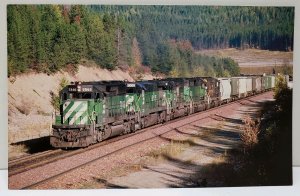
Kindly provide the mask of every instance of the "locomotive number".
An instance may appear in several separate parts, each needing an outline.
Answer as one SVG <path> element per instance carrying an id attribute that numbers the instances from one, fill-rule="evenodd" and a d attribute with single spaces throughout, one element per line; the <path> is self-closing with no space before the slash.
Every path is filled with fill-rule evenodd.
<path id="1" fill-rule="evenodd" d="M 75 88 L 69 88 L 69 91 L 72 92 L 76 92 L 78 90 Z"/>
<path id="2" fill-rule="evenodd" d="M 82 90 L 84 92 L 91 92 L 92 90 L 92 88 L 88 87 L 83 87 Z"/>
<path id="3" fill-rule="evenodd" d="M 135 87 L 135 84 L 134 83 L 131 83 L 127 84 L 127 87 Z"/>

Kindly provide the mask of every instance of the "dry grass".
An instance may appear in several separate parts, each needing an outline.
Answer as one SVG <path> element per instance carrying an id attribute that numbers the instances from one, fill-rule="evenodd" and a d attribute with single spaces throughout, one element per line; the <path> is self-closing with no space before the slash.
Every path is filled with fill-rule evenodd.
<path id="1" fill-rule="evenodd" d="M 21 104 L 17 106 L 16 107 L 20 113 L 25 114 L 26 116 L 30 114 L 31 109 L 30 105 L 32 104 L 26 102 L 23 100 Z"/>
<path id="2" fill-rule="evenodd" d="M 227 49 L 213 50 L 203 50 L 196 52 L 203 55 L 214 56 L 221 57 L 219 58 L 229 57 L 235 60 L 239 64 L 240 68 L 240 72 L 243 74 L 262 74 L 264 73 L 269 74 L 273 73 L 273 67 L 276 73 L 283 73 L 287 72 L 289 74 L 293 74 L 292 66 L 293 68 L 293 52 L 271 51 L 267 50 L 251 49 L 240 50 L 232 48 Z"/>
<path id="3" fill-rule="evenodd" d="M 53 113 L 46 112 L 39 108 L 37 111 L 37 114 L 44 116 L 51 116 L 52 114 Z"/>
<path id="4" fill-rule="evenodd" d="M 197 52 L 197 53 L 211 56 L 225 57 L 229 57 L 233 59 L 238 62 L 241 66 L 246 66 L 247 64 L 251 64 L 251 65 L 259 63 L 262 65 L 266 64 L 270 65 L 279 65 L 288 64 L 293 62 L 293 52 L 274 51 L 255 49 L 246 49 L 242 50 L 231 48 L 227 48 L 229 49 L 209 50 L 202 50 Z"/>
<path id="5" fill-rule="evenodd" d="M 293 73 L 293 67 L 291 66 L 270 66 L 256 67 L 253 66 L 249 67 L 240 67 L 240 73 L 243 74 L 263 74 L 261 73 L 272 74 L 273 72 L 273 68 L 275 71 L 275 73 L 287 73 L 292 75 Z"/>
<path id="6" fill-rule="evenodd" d="M 23 144 L 18 144 L 20 145 L 9 145 L 8 148 L 9 153 L 8 151 L 9 158 L 12 158 L 17 157 L 21 155 L 26 154 L 28 152 L 28 148 Z"/>
<path id="7" fill-rule="evenodd" d="M 177 156 L 181 153 L 188 147 L 190 146 L 190 143 L 194 143 L 194 141 L 193 140 L 189 138 L 189 139 L 181 141 L 173 141 L 173 140 L 167 145 L 156 150 L 151 151 L 148 155 L 153 158 L 158 159 L 164 159 L 164 157 L 173 157 L 173 158 Z"/>
<path id="8" fill-rule="evenodd" d="M 245 148 L 249 149 L 250 148 L 254 145 L 258 143 L 258 135 L 260 132 L 260 120 L 256 121 L 252 119 L 248 116 L 246 116 L 243 120 L 244 125 L 240 128 L 244 131 L 241 134 L 241 139 L 245 147 Z"/>

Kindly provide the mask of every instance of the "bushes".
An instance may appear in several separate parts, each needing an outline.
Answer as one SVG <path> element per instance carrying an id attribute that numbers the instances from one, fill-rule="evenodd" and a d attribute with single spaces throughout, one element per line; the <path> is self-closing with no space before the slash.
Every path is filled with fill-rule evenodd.
<path id="1" fill-rule="evenodd" d="M 292 117 L 292 89 L 288 88 L 287 83 L 285 80 L 284 76 L 280 75 L 279 74 L 276 78 L 274 94 L 274 98 L 276 99 L 276 104 L 277 108 L 281 113 L 282 111 L 282 115 L 288 115 L 285 117 Z"/>
<path id="2" fill-rule="evenodd" d="M 69 84 L 69 81 L 64 77 L 63 77 L 60 82 L 57 92 L 55 92 L 51 91 L 50 93 L 51 99 L 51 103 L 55 110 L 59 110 L 60 108 L 60 99 L 59 94 L 61 90 Z"/>
<path id="3" fill-rule="evenodd" d="M 292 182 L 292 109 L 292 90 L 288 88 L 284 80 L 283 76 L 278 76 L 276 80 L 276 85 L 274 98 L 277 100 L 264 103 L 260 117 L 261 121 L 255 122 L 249 118 L 245 119 L 245 131 L 241 136 L 244 146 L 246 147 L 243 156 L 239 159 L 244 163 L 242 171 L 246 171 L 246 173 L 240 172 L 239 174 L 243 180 L 247 178 L 254 180 L 256 184 L 271 185 L 290 185 Z M 251 171 L 251 173 L 247 173 L 247 171 Z"/>
<path id="4" fill-rule="evenodd" d="M 252 119 L 250 119 L 252 118 L 248 116 L 243 119 L 244 125 L 242 128 L 244 130 L 242 134 L 241 135 L 241 139 L 243 142 L 245 148 L 247 149 L 251 148 L 256 144 L 258 143 L 258 135 L 260 132 L 260 121 L 256 121 Z"/>

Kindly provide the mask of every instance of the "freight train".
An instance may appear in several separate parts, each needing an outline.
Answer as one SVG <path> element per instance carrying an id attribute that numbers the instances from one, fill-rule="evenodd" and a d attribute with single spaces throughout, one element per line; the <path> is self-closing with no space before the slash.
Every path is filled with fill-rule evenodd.
<path id="1" fill-rule="evenodd" d="M 123 81 L 73 82 L 64 88 L 60 93 L 60 110 L 58 115 L 55 115 L 50 142 L 53 147 L 60 148 L 86 147 L 111 137 L 131 133 L 149 126 L 167 121 L 211 108 L 238 99 L 270 90 L 275 87 L 275 76 L 271 75 L 267 76 L 246 76 L 226 78 L 201 77 L 185 78 L 171 78 L 133 82 Z"/>

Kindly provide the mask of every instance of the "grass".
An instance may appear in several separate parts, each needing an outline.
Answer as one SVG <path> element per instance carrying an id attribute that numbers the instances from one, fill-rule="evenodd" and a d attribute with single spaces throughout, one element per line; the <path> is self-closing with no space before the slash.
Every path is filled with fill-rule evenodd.
<path id="1" fill-rule="evenodd" d="M 31 108 L 30 109 L 30 104 L 26 103 L 28 102 L 22 101 L 22 103 L 20 105 L 16 106 L 17 110 L 21 113 L 26 115 L 26 116 L 30 114 Z"/>
<path id="2" fill-rule="evenodd" d="M 227 57 L 233 58 L 237 62 L 245 64 L 253 62 L 274 62 L 274 65 L 279 65 L 288 63 L 293 61 L 293 52 L 274 51 L 255 49 L 246 49 L 242 50 L 231 48 L 227 48 L 229 49 L 209 50 L 204 50 L 198 51 L 198 53 L 208 55 L 210 56 Z"/>
<path id="3" fill-rule="evenodd" d="M 10 145 L 8 146 L 9 154 L 8 152 L 9 158 L 19 157 L 18 156 L 28 153 L 26 152 L 28 152 L 28 148 L 25 146 L 27 145 L 21 144 L 17 145 Z"/>
<path id="4" fill-rule="evenodd" d="M 260 132 L 260 120 L 253 120 L 250 116 L 246 116 L 243 120 L 244 125 L 240 128 L 244 131 L 241 134 L 241 139 L 243 143 L 245 148 L 251 148 L 258 143 L 258 136 Z"/>
<path id="5" fill-rule="evenodd" d="M 37 111 L 37 114 L 44 116 L 50 116 L 53 114 L 43 111 L 43 110 L 39 108 Z"/>
<path id="6" fill-rule="evenodd" d="M 263 74 L 261 73 L 272 74 L 274 67 L 276 73 L 293 74 L 293 52 L 272 51 L 266 50 L 254 49 L 250 49 L 240 50 L 232 48 L 227 49 L 211 50 L 203 50 L 196 52 L 204 55 L 214 56 L 221 57 L 219 58 L 229 57 L 235 60 L 239 64 L 240 68 L 240 73 L 243 74 Z"/>
<path id="7" fill-rule="evenodd" d="M 190 146 L 190 143 L 194 143 L 195 142 L 191 139 L 187 139 L 187 140 L 180 141 L 176 141 L 172 140 L 169 144 L 156 150 L 151 151 L 148 155 L 149 156 L 156 159 L 164 159 L 164 157 L 173 157 L 173 158 L 177 156 L 181 153 L 188 147 Z"/>
<path id="8" fill-rule="evenodd" d="M 273 68 L 275 71 L 275 73 L 285 73 L 291 75 L 293 74 L 293 67 L 291 66 L 263 66 L 255 67 L 257 66 L 252 66 L 250 67 L 240 67 L 240 73 L 243 74 L 260 74 L 264 73 L 269 74 L 273 74 Z"/>

